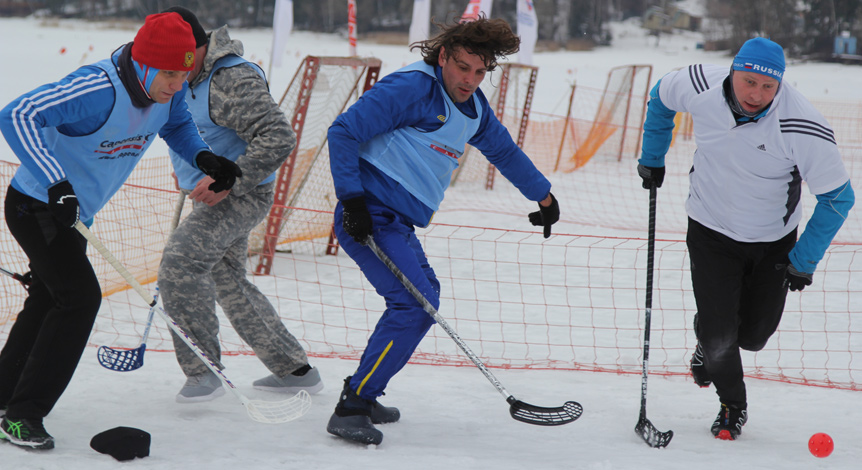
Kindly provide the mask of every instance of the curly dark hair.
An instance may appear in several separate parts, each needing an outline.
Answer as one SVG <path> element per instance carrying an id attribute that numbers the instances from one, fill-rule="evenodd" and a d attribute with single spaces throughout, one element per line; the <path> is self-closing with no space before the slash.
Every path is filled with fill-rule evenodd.
<path id="1" fill-rule="evenodd" d="M 483 16 L 474 21 L 446 25 L 433 22 L 442 32 L 433 38 L 411 44 L 410 50 L 419 48 L 425 63 L 437 66 L 442 47 L 446 50 L 448 56 L 452 51 L 463 48 L 481 57 L 488 71 L 493 71 L 497 65 L 498 60 L 519 51 L 520 39 L 512 30 L 509 24 L 503 19 L 488 19 Z"/>

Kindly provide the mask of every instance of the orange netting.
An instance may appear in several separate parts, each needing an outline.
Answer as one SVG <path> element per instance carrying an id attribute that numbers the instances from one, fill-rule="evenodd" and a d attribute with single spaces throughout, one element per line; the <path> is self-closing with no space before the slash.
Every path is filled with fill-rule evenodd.
<path id="1" fill-rule="evenodd" d="M 532 112 L 523 149 L 551 179 L 563 213 L 552 238 L 545 240 L 527 224 L 525 214 L 536 207 L 503 181 L 487 192 L 482 178 L 464 178 L 451 188 L 432 225 L 418 232 L 442 285 L 440 311 L 483 361 L 493 367 L 542 368 L 640 373 L 646 245 L 645 235 L 647 198 L 635 170 L 635 143 L 642 129 L 628 125 L 623 147 L 609 137 L 576 172 L 567 163 L 590 138 L 595 116 L 606 91 L 578 87 L 569 117 Z M 272 274 L 251 278 L 269 296 L 289 328 L 312 355 L 357 359 L 384 306 L 355 264 L 344 253 L 327 257 L 333 200 L 326 165 L 298 163 L 306 181 L 284 209 L 285 218 Z M 831 246 L 804 295 L 790 294 L 781 327 L 765 349 L 745 361 L 747 376 L 853 390 L 862 389 L 862 316 L 857 309 L 862 303 L 862 218 L 854 210 Z M 668 171 L 659 202 L 650 369 L 658 374 L 684 374 L 695 342 L 690 326 L 695 311 L 685 247 L 687 176 L 695 146 L 684 116 L 666 159 Z M 126 184 L 99 215 L 92 230 L 142 284 L 153 282 L 167 235 L 176 197 L 167 157 L 144 158 Z M 137 347 L 147 308 L 95 251 L 90 256 L 106 295 L 90 344 Z M 814 102 L 833 126 L 846 166 L 858 188 L 862 175 L 862 103 Z M 413 362 L 465 365 L 466 361 L 445 333 L 434 329 L 418 348 Z M 0 276 L 0 339 L 5 337 L 25 297 L 24 289 L 8 276 Z M 11 271 L 26 272 L 26 260 L 6 230 L 0 233 L 0 265 Z M 253 354 L 222 317 L 222 346 L 224 354 Z M 172 350 L 168 329 L 155 324 L 148 345 L 153 350 Z M 0 187 L 5 189 L 17 165 L 0 163 Z M 302 155 L 326 158 L 323 150 L 304 149 Z M 809 213 L 814 203 L 809 194 L 803 202 Z M 645 96 L 632 93 L 631 103 L 642 102 Z M 249 260 L 250 271 L 257 261 L 256 251 Z M 308 202 L 305 198 L 322 198 L 322 202 Z"/>

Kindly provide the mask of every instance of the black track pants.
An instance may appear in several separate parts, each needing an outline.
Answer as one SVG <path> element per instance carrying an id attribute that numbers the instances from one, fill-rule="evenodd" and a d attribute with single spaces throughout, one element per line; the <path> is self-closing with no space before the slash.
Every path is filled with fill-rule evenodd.
<path id="1" fill-rule="evenodd" d="M 736 241 L 689 219 L 687 242 L 691 263 L 691 276 L 698 314 L 695 333 L 705 355 L 705 367 L 723 404 L 743 407 L 747 405 L 740 350 L 760 351 L 778 327 L 784 308 L 787 290 L 784 286 L 784 269 L 777 269 L 776 265 L 786 263 L 787 255 L 796 243 L 796 230 L 774 242 L 745 243 Z"/>
<path id="2" fill-rule="evenodd" d="M 100 286 L 85 251 L 87 242 L 74 228 L 59 226 L 44 203 L 23 194 L 9 186 L 6 197 L 5 215 L 8 228 L 29 258 L 32 282 L 28 295 L 0 354 L 0 408 L 6 408 L 9 418 L 41 419 L 49 413 L 70 382 L 87 342 L 101 302 Z"/>

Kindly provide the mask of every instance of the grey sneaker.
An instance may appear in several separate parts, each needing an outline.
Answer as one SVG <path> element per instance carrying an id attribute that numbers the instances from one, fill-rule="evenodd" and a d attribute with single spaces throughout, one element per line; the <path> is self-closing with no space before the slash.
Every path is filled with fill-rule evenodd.
<path id="1" fill-rule="evenodd" d="M 310 394 L 315 394 L 321 391 L 324 387 L 319 372 L 316 368 L 311 368 L 303 375 L 297 375 L 289 374 L 281 379 L 277 375 L 273 374 L 253 382 L 253 387 L 256 389 L 281 393 L 297 393 L 303 389 Z"/>
<path id="2" fill-rule="evenodd" d="M 213 373 L 209 371 L 205 373 L 188 377 L 183 387 L 176 396 L 177 403 L 192 403 L 209 401 L 224 395 L 225 391 L 219 378 Z"/>

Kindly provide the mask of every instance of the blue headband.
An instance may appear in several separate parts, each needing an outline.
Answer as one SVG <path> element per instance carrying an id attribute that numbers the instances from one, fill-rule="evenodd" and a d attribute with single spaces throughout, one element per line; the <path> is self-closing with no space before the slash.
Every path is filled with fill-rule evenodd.
<path id="1" fill-rule="evenodd" d="M 758 37 L 746 41 L 740 49 L 733 61 L 732 69 L 737 70 L 758 73 L 775 79 L 781 82 L 785 68 L 785 61 L 783 49 L 777 43 L 765 38 Z"/>
<path id="2" fill-rule="evenodd" d="M 159 69 L 141 64 L 133 59 L 131 60 L 138 79 L 144 87 L 144 90 L 149 97 L 149 90 L 152 83 L 159 71 Z"/>

